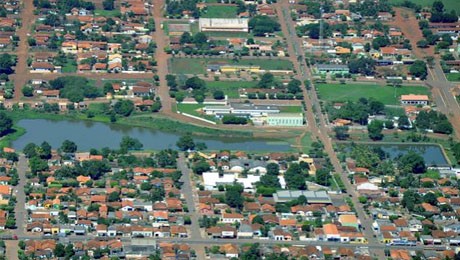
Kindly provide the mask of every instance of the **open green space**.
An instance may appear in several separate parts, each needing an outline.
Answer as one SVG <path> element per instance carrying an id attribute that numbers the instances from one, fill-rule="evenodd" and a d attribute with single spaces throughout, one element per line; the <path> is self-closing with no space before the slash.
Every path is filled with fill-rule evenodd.
<path id="1" fill-rule="evenodd" d="M 460 11 L 460 5 L 458 0 L 442 0 L 443 3 L 446 9 L 450 11 L 451 10 L 455 10 L 457 13 L 457 15 Z M 437 1 L 435 0 L 407 0 L 409 1 L 422 6 L 423 7 L 427 7 L 431 8 L 434 1 Z M 403 0 L 390 0 L 388 1 L 392 4 L 399 4 L 405 1 Z"/>
<path id="2" fill-rule="evenodd" d="M 219 59 L 197 58 L 172 58 L 169 60 L 169 64 L 172 74 L 206 74 L 206 66 L 209 64 L 214 64 L 243 65 L 247 65 L 260 66 L 261 69 L 266 70 L 293 70 L 293 64 L 289 60 L 279 59 L 245 59 L 237 61 L 230 60 L 226 59 Z"/>
<path id="3" fill-rule="evenodd" d="M 212 5 L 207 7 L 205 12 L 204 10 L 200 17 L 205 18 L 236 18 L 237 16 L 237 8 L 236 6 L 226 5 Z"/>
<path id="4" fill-rule="evenodd" d="M 358 101 L 361 97 L 368 98 L 373 98 L 387 105 L 396 105 L 400 104 L 399 99 L 401 95 L 408 94 L 421 94 L 430 95 L 430 92 L 428 88 L 421 86 L 403 86 L 395 88 L 391 86 L 384 86 L 369 84 L 317 84 L 316 87 L 319 98 L 325 101 L 339 101 L 343 102 L 350 101 Z"/>
<path id="5" fill-rule="evenodd" d="M 105 10 L 97 9 L 99 10 L 95 10 L 95 15 L 97 15 L 107 17 L 120 17 L 121 15 L 121 14 L 120 10 Z"/>
<path id="6" fill-rule="evenodd" d="M 446 79 L 447 77 L 448 81 L 460 81 L 460 73 L 448 73 L 447 75 L 446 73 Z"/>
<path id="7" fill-rule="evenodd" d="M 180 113 L 181 112 L 195 116 L 206 119 L 207 120 L 213 121 L 217 121 L 215 117 L 210 115 L 206 115 L 202 113 L 199 112 L 199 110 L 206 106 L 202 104 L 184 104 L 180 103 L 177 105 L 177 109 Z"/>
<path id="8" fill-rule="evenodd" d="M 279 106 L 280 112 L 285 113 L 302 113 L 303 111 L 302 112 L 302 107 L 300 106 Z"/>
<path id="9" fill-rule="evenodd" d="M 77 65 L 75 60 L 71 59 L 66 59 L 66 63 L 62 66 L 62 72 L 65 73 L 75 73 L 77 70 Z"/>
<path id="10" fill-rule="evenodd" d="M 257 84 L 257 81 L 209 81 L 211 82 L 206 82 L 206 86 L 209 91 L 212 95 L 213 92 L 217 90 L 222 90 L 228 97 L 229 98 L 239 98 L 239 96 L 238 89 L 245 88 L 255 88 Z"/>

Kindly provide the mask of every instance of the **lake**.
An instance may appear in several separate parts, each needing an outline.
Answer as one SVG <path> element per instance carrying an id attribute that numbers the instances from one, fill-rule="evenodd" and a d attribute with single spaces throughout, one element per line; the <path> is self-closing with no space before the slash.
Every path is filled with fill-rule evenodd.
<path id="1" fill-rule="evenodd" d="M 449 165 L 440 146 L 432 144 L 368 144 L 374 146 L 378 146 L 389 155 L 392 160 L 399 155 L 403 155 L 409 152 L 409 151 L 413 151 L 420 155 L 424 158 L 425 162 L 428 166 L 447 166 Z"/>
<path id="2" fill-rule="evenodd" d="M 99 149 L 105 147 L 113 149 L 119 148 L 119 144 L 123 136 L 129 136 L 137 139 L 144 145 L 144 149 L 155 150 L 167 149 L 168 148 L 176 149 L 176 142 L 182 135 L 145 128 L 95 122 L 79 120 L 64 120 L 26 119 L 18 121 L 18 126 L 23 128 L 28 132 L 12 143 L 13 149 L 22 150 L 29 143 L 41 144 L 45 140 L 55 149 L 59 148 L 64 140 L 68 139 L 74 142 L 78 145 L 78 150 L 86 151 L 92 148 Z M 286 142 L 275 142 L 271 140 L 248 138 L 220 138 L 194 137 L 195 142 L 205 142 L 209 150 L 223 150 L 221 149 L 252 151 L 286 151 L 290 150 L 290 145 Z"/>

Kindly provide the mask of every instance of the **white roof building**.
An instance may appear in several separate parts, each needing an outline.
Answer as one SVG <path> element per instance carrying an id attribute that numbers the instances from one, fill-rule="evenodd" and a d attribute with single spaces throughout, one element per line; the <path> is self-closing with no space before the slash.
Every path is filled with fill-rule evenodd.
<path id="1" fill-rule="evenodd" d="M 200 18 L 199 21 L 199 30 L 202 32 L 208 31 L 231 32 L 247 32 L 249 31 L 248 20 L 247 18 L 233 19 L 221 18 Z"/>

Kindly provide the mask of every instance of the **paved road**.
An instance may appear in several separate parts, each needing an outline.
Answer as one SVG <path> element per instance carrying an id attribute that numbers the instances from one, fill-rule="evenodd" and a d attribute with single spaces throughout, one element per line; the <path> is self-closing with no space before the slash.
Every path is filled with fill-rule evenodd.
<path id="1" fill-rule="evenodd" d="M 307 118 L 309 127 L 313 136 L 321 140 L 334 168 L 335 172 L 340 173 L 341 178 L 347 190 L 351 196 L 350 198 L 353 202 L 355 206 L 356 212 L 364 228 L 363 232 L 366 238 L 369 242 L 369 246 L 377 247 L 381 244 L 374 236 L 372 229 L 372 221 L 365 213 L 358 199 L 359 196 L 349 181 L 333 149 L 331 139 L 328 135 L 329 130 L 324 116 L 321 112 L 319 101 L 313 83 L 311 85 L 311 91 L 307 91 L 304 84 L 302 85 L 304 89 L 304 97 L 307 108 Z M 290 5 L 287 0 L 281 0 L 276 4 L 276 8 L 281 24 L 282 30 L 288 42 L 289 47 L 288 51 L 292 61 L 298 73 L 299 80 L 304 81 L 312 78 L 311 72 L 305 61 L 305 54 L 301 47 L 302 46 L 301 39 L 296 35 L 295 26 L 290 16 Z M 385 258 L 383 250 L 374 250 L 374 254 L 380 258 Z"/>
<path id="2" fill-rule="evenodd" d="M 191 218 L 192 224 L 190 227 L 190 238 L 199 240 L 203 239 L 199 225 L 199 221 L 200 215 L 199 215 L 195 201 L 197 198 L 194 191 L 195 187 L 191 177 L 193 172 L 187 167 L 186 159 L 184 153 L 180 153 L 177 163 L 178 165 L 178 169 L 182 172 L 182 176 L 181 180 L 183 183 L 181 192 L 185 197 L 186 202 L 189 210 L 189 214 Z M 199 247 L 195 246 L 194 248 L 199 259 L 205 259 L 205 252 L 203 247 Z"/>
<path id="3" fill-rule="evenodd" d="M 19 237 L 22 237 L 26 235 L 25 231 L 25 227 L 27 212 L 25 208 L 25 194 L 24 189 L 26 182 L 26 173 L 28 169 L 28 163 L 26 158 L 22 153 L 19 157 L 19 161 L 17 165 L 17 169 L 19 177 L 19 183 L 15 187 L 13 192 L 16 197 L 17 201 L 15 207 L 15 217 L 17 229 L 13 230 L 11 233 Z M 18 259 L 17 251 L 19 250 L 17 241 L 8 241 L 6 245 L 7 245 L 7 253 L 8 259 Z"/>
<path id="4" fill-rule="evenodd" d="M 359 244 L 345 243 L 322 241 L 281 241 L 261 239 L 218 239 L 196 238 L 151 238 L 152 239 L 158 242 L 164 242 L 185 243 L 194 246 L 194 245 L 207 246 L 225 244 L 231 243 L 239 245 L 257 243 L 264 245 L 271 245 L 316 246 L 325 246 L 333 248 L 343 247 L 348 248 L 354 248 L 365 247 L 371 249 L 378 250 L 389 249 L 387 248 L 396 249 L 427 250 L 427 247 L 419 245 L 410 247 L 406 246 L 392 246 L 390 247 L 383 244 Z M 95 235 L 79 236 L 72 235 L 62 239 L 71 242 L 82 242 L 89 241 L 96 238 Z M 18 237 L 24 240 L 31 240 L 44 239 L 41 237 L 33 236 L 29 235 Z M 127 244 L 130 244 L 132 238 L 120 238 L 120 240 Z M 145 238 L 146 241 L 150 238 Z M 204 259 L 203 257 L 198 259 Z M 384 259 L 383 257 L 378 259 Z"/>

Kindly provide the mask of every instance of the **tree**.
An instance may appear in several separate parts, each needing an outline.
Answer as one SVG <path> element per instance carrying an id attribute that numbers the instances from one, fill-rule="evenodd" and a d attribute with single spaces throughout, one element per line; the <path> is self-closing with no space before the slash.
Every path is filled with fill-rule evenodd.
<path id="1" fill-rule="evenodd" d="M 287 90 L 288 93 L 296 94 L 300 92 L 302 92 L 301 85 L 301 81 L 297 80 L 298 79 L 293 79 L 288 83 Z"/>
<path id="2" fill-rule="evenodd" d="M 408 153 L 399 158 L 399 163 L 398 163 L 401 169 L 401 170 L 412 173 L 422 173 L 426 172 L 426 167 L 424 159 L 421 155 L 418 154 L 413 151 L 409 151 Z"/>
<path id="3" fill-rule="evenodd" d="M 339 140 L 346 140 L 349 136 L 348 132 L 349 128 L 346 126 L 337 126 L 332 130 L 334 130 L 336 138 Z"/>
<path id="4" fill-rule="evenodd" d="M 292 163 L 284 175 L 287 186 L 289 189 L 300 190 L 305 190 L 306 188 L 306 180 L 304 174 L 303 174 L 299 164 L 295 163 Z"/>
<path id="5" fill-rule="evenodd" d="M 120 149 L 125 153 L 130 150 L 141 150 L 143 147 L 143 145 L 138 139 L 127 136 L 124 136 L 121 141 L 120 144 Z"/>
<path id="6" fill-rule="evenodd" d="M 194 167 L 193 165 L 192 169 L 194 172 L 195 173 L 201 175 L 202 173 L 207 171 L 210 170 L 210 164 L 203 160 L 201 160 L 194 164 Z"/>
<path id="7" fill-rule="evenodd" d="M 193 39 L 193 38 L 189 32 L 184 32 L 181 36 L 180 40 L 180 44 L 182 45 L 190 43 L 192 43 Z"/>
<path id="8" fill-rule="evenodd" d="M 421 39 L 423 40 L 419 40 L 416 44 L 418 48 L 428 48 L 429 46 L 429 44 L 427 40 Z"/>
<path id="9" fill-rule="evenodd" d="M 13 73 L 13 69 L 12 68 L 15 64 L 16 63 L 12 56 L 10 54 L 6 53 L 0 55 L 0 74 L 6 74 L 8 75 Z"/>
<path id="10" fill-rule="evenodd" d="M 255 260 L 262 259 L 259 246 L 259 243 L 253 243 L 247 251 L 241 254 L 241 260 Z"/>
<path id="11" fill-rule="evenodd" d="M 421 198 L 419 194 L 413 190 L 411 189 L 407 189 L 403 194 L 403 198 L 401 202 L 403 207 L 407 208 L 409 211 L 413 211 L 415 207 L 415 205 L 420 203 L 421 202 Z"/>
<path id="12" fill-rule="evenodd" d="M 329 171 L 325 168 L 320 168 L 322 169 L 318 169 L 316 172 L 315 180 L 319 185 L 328 186 L 330 185 L 329 179 L 330 175 Z"/>
<path id="13" fill-rule="evenodd" d="M 250 19 L 248 24 L 250 28 L 255 36 L 263 36 L 267 33 L 272 33 L 281 29 L 280 24 L 275 20 L 267 16 L 263 16 L 259 15 Z"/>
<path id="14" fill-rule="evenodd" d="M 182 151 L 192 150 L 195 148 L 195 144 L 193 138 L 190 136 L 192 135 L 185 135 L 181 137 L 180 137 L 178 141 L 176 142 L 176 146 Z"/>
<path id="15" fill-rule="evenodd" d="M 114 106 L 114 112 L 118 114 L 126 117 L 130 115 L 134 110 L 134 103 L 130 100 L 119 100 Z"/>
<path id="16" fill-rule="evenodd" d="M 25 97 L 32 97 L 34 93 L 34 88 L 30 86 L 25 86 L 22 88 L 22 92 Z"/>
<path id="17" fill-rule="evenodd" d="M 214 91 L 213 95 L 214 99 L 219 100 L 221 100 L 225 98 L 225 94 L 224 93 L 222 90 L 218 90 Z"/>
<path id="18" fill-rule="evenodd" d="M 373 120 L 368 126 L 368 132 L 369 138 L 370 138 L 375 141 L 378 140 L 382 140 L 383 138 L 382 129 L 383 131 L 383 122 L 378 120 Z"/>
<path id="19" fill-rule="evenodd" d="M 115 6 L 114 1 L 115 0 L 104 0 L 102 4 L 103 4 L 104 11 L 105 10 L 113 10 Z"/>
<path id="20" fill-rule="evenodd" d="M 239 185 L 240 184 L 236 184 L 232 186 L 226 186 L 225 198 L 225 202 L 231 207 L 238 208 L 236 209 L 241 209 L 243 206 L 244 199 L 242 195 L 243 190 L 244 190 L 243 186 Z"/>
<path id="21" fill-rule="evenodd" d="M 374 74 L 375 68 L 375 62 L 373 59 L 367 58 L 362 57 L 362 58 L 350 60 L 349 64 L 348 64 L 350 72 L 350 73 L 357 74 L 361 74 L 369 76 Z"/>
<path id="22" fill-rule="evenodd" d="M 423 197 L 423 202 L 428 203 L 434 206 L 437 205 L 437 198 L 435 194 L 431 192 L 426 193 Z"/>
<path id="23" fill-rule="evenodd" d="M 59 243 L 57 243 L 53 252 L 56 257 L 64 257 L 65 255 L 65 248 L 63 244 Z"/>
<path id="24" fill-rule="evenodd" d="M 116 191 L 112 191 L 114 192 L 109 193 L 108 198 L 107 197 L 108 202 L 116 202 L 120 200 L 120 194 Z"/>
<path id="25" fill-rule="evenodd" d="M 73 142 L 69 140 L 64 140 L 61 146 L 61 148 L 62 152 L 67 153 L 75 153 L 77 150 L 77 145 Z"/>
<path id="26" fill-rule="evenodd" d="M 267 175 L 277 176 L 279 175 L 279 171 L 280 169 L 278 164 L 276 163 L 268 163 L 266 167 L 267 171 Z"/>
<path id="27" fill-rule="evenodd" d="M 73 246 L 70 242 L 65 248 L 65 257 L 67 258 L 71 258 L 74 254 L 75 256 L 75 250 L 74 252 Z"/>
<path id="28" fill-rule="evenodd" d="M 256 215 L 252 220 L 252 223 L 250 224 L 259 224 L 264 225 L 265 223 L 265 222 L 261 216 L 260 215 Z"/>
<path id="29" fill-rule="evenodd" d="M 261 77 L 260 81 L 258 82 L 257 86 L 263 88 L 269 88 L 273 86 L 275 82 L 275 78 L 273 74 L 269 73 L 264 73 Z"/>
<path id="30" fill-rule="evenodd" d="M 114 93 L 113 85 L 109 82 L 108 82 L 104 84 L 103 89 L 103 90 L 105 94 L 110 93 L 114 94 L 112 93 Z"/>
<path id="31" fill-rule="evenodd" d="M 196 76 L 195 76 L 186 80 L 185 85 L 186 89 L 190 88 L 196 90 L 194 89 L 204 90 L 206 87 L 206 82 L 198 77 Z"/>
<path id="32" fill-rule="evenodd" d="M 26 156 L 27 158 L 31 158 L 36 156 L 37 155 L 36 148 L 37 150 L 37 146 L 33 143 L 29 143 L 24 147 L 23 152 Z"/>
<path id="33" fill-rule="evenodd" d="M 411 75 L 415 76 L 413 77 L 418 77 L 423 80 L 426 79 L 427 75 L 427 69 L 426 64 L 424 61 L 420 60 L 416 60 L 410 67 L 409 72 L 410 70 Z"/>
<path id="34" fill-rule="evenodd" d="M 410 123 L 408 117 L 405 115 L 403 115 L 398 118 L 398 128 L 401 129 L 406 129 L 410 128 Z"/>
<path id="35" fill-rule="evenodd" d="M 259 185 L 263 186 L 264 187 L 281 188 L 278 177 L 276 175 L 272 175 L 266 174 L 260 177 Z"/>
<path id="36" fill-rule="evenodd" d="M 9 133 L 10 132 L 13 125 L 13 122 L 11 118 L 4 112 L 0 112 L 0 136 L 3 136 Z"/>
<path id="37" fill-rule="evenodd" d="M 222 123 L 225 124 L 238 124 L 243 125 L 248 123 L 248 119 L 244 117 L 240 117 L 232 115 L 224 115 L 222 119 Z"/>
<path id="38" fill-rule="evenodd" d="M 39 151 L 38 155 L 43 159 L 49 159 L 51 158 L 52 148 L 50 144 L 48 142 L 44 141 L 41 145 L 38 150 L 40 150 Z"/>

